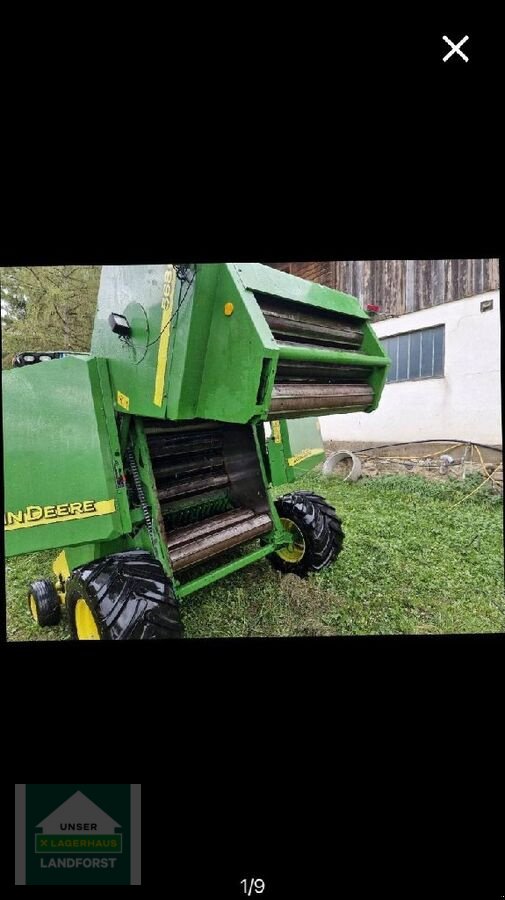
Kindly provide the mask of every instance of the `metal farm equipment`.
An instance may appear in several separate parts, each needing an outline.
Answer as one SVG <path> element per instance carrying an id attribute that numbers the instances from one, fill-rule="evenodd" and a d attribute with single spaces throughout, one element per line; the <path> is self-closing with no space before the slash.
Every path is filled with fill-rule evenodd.
<path id="1" fill-rule="evenodd" d="M 343 531 L 335 510 L 320 495 L 294 490 L 274 502 L 270 486 L 289 482 L 323 458 L 321 441 L 298 420 L 330 414 L 375 410 L 383 388 L 388 361 L 360 305 L 353 297 L 258 264 L 103 267 L 90 355 L 54 355 L 50 365 L 32 365 L 37 354 L 30 354 L 3 378 L 4 437 L 5 541 L 7 556 L 57 548 L 61 550 L 54 563 L 55 583 L 40 580 L 30 585 L 29 606 L 39 625 L 56 624 L 65 602 L 74 639 L 160 639 L 182 635 L 179 600 L 234 571 L 267 556 L 279 570 L 303 576 L 327 567 L 342 549 Z M 264 422 L 270 422 L 271 436 L 266 438 Z"/>

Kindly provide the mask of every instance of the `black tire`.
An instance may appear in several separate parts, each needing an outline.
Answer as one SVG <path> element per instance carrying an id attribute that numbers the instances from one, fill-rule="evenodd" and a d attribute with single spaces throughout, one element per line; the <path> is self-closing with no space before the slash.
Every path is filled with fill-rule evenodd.
<path id="1" fill-rule="evenodd" d="M 66 601 L 72 638 L 77 640 L 84 639 L 119 640 L 182 638 L 183 632 L 177 598 L 172 584 L 165 574 L 161 564 L 145 551 L 129 551 L 115 554 L 79 567 L 73 571 L 66 585 Z M 78 615 L 82 632 L 83 613 L 90 623 L 91 636 L 79 637 L 76 616 L 76 608 L 79 600 L 83 600 L 89 612 L 80 604 Z"/>
<path id="2" fill-rule="evenodd" d="M 303 577 L 312 572 L 318 572 L 330 565 L 336 558 L 342 549 L 344 534 L 341 525 L 341 520 L 337 515 L 335 509 L 321 496 L 305 491 L 297 491 L 283 496 L 274 502 L 280 517 L 294 523 L 303 538 L 303 554 L 297 562 L 291 562 L 281 558 L 277 552 L 268 557 L 274 567 L 284 573 L 291 573 Z"/>
<path id="3" fill-rule="evenodd" d="M 56 589 L 50 580 L 39 580 L 29 584 L 28 599 L 28 606 L 33 619 L 41 626 L 53 626 L 59 623 L 61 616 L 61 610 L 59 598 Z"/>

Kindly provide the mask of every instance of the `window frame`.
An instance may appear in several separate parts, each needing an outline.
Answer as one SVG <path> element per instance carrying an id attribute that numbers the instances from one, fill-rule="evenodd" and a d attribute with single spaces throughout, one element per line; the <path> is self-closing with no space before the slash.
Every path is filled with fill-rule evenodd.
<path id="1" fill-rule="evenodd" d="M 445 378 L 445 360 L 446 356 L 445 349 L 445 323 L 439 323 L 439 324 L 383 336 L 379 337 L 381 343 L 398 338 L 396 345 L 396 360 L 393 359 L 388 349 L 384 346 L 387 354 L 392 360 L 392 365 L 388 369 L 385 385 L 390 384 L 432 380 Z M 421 373 L 422 363 L 422 355 L 423 343 L 422 334 L 429 331 L 434 332 L 440 328 L 442 331 L 443 336 L 442 355 L 442 374 L 434 374 L 435 364 L 435 336 L 433 336 L 432 343 L 432 374 L 424 375 L 410 376 L 410 362 L 411 340 L 408 340 L 407 363 L 407 378 L 399 378 L 389 379 L 389 374 L 393 369 L 398 375 L 400 356 L 400 338 L 414 334 L 420 334 L 419 351 L 419 373 Z"/>

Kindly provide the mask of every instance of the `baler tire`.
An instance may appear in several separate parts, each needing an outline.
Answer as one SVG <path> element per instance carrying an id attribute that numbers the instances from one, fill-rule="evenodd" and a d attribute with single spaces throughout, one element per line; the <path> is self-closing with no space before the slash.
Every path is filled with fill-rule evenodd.
<path id="1" fill-rule="evenodd" d="M 47 580 L 39 580 L 29 584 L 28 600 L 28 604 L 32 617 L 39 626 L 53 626 L 59 623 L 61 615 L 61 610 L 59 598 L 56 589 L 51 581 Z"/>
<path id="2" fill-rule="evenodd" d="M 303 555 L 296 561 L 289 561 L 281 557 L 278 551 L 267 557 L 275 568 L 284 573 L 291 573 L 305 578 L 310 572 L 318 572 L 330 565 L 342 550 L 344 535 L 341 525 L 341 520 L 337 515 L 335 510 L 322 496 L 306 491 L 295 491 L 279 498 L 274 502 L 279 516 L 292 522 L 303 538 Z"/>
<path id="3" fill-rule="evenodd" d="M 165 573 L 160 563 L 145 551 L 127 551 L 109 556 L 74 569 L 66 585 L 66 601 L 72 638 L 76 640 L 88 639 L 111 640 L 182 638 L 183 631 L 177 598 L 172 583 Z M 76 606 L 81 601 L 78 612 L 81 622 L 85 622 L 89 633 L 85 636 L 79 636 L 76 618 Z"/>

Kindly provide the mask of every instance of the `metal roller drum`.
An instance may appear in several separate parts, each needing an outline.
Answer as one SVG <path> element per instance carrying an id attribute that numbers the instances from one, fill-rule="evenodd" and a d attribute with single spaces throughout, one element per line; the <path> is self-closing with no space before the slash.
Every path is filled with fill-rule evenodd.
<path id="1" fill-rule="evenodd" d="M 272 523 L 269 515 L 263 514 L 255 516 L 253 511 L 240 509 L 211 518 L 199 525 L 173 531 L 167 538 L 167 543 L 173 568 L 177 571 L 202 562 L 216 555 L 253 539 L 271 530 Z"/>
<path id="2" fill-rule="evenodd" d="M 363 410 L 372 403 L 373 397 L 372 388 L 365 384 L 309 384 L 291 383 L 289 384 L 275 384 L 273 391 L 269 414 L 269 418 L 280 416 L 286 417 L 292 414 L 298 414 L 302 411 L 358 411 Z"/>
<path id="3" fill-rule="evenodd" d="M 317 362 L 312 363 L 295 360 L 281 360 L 278 364 L 275 381 L 276 384 L 298 382 L 324 384 L 344 384 L 356 382 L 366 383 L 370 372 L 363 366 L 339 366 Z"/>
<path id="4" fill-rule="evenodd" d="M 256 293 L 256 299 L 275 338 L 280 342 L 300 342 L 345 349 L 359 349 L 363 339 L 362 325 L 358 322 L 350 324 L 349 319 L 330 312 L 312 307 L 306 308 L 282 299 Z"/>

